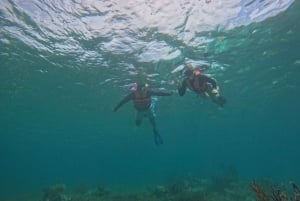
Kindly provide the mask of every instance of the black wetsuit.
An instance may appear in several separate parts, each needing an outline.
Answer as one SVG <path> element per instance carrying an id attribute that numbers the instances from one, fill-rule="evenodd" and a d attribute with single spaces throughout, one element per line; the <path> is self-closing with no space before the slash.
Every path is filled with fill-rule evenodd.
<path id="1" fill-rule="evenodd" d="M 217 88 L 217 84 L 215 80 L 215 79 L 209 77 L 205 75 L 202 74 L 197 76 L 193 76 L 193 78 L 190 78 L 188 77 L 184 79 L 181 85 L 178 89 L 178 92 L 180 96 L 183 96 L 185 94 L 186 90 L 186 88 L 188 88 L 196 93 L 201 93 L 205 92 L 207 88 L 207 84 L 211 84 L 213 89 L 215 89 Z M 195 85 L 195 79 L 198 79 L 198 83 L 196 84 L 201 88 L 197 88 Z"/>

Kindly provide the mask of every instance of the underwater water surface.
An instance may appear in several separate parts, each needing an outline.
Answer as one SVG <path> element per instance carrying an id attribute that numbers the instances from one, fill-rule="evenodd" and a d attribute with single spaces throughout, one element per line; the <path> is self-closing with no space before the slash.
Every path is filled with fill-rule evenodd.
<path id="1" fill-rule="evenodd" d="M 136 1 L 95 1 L 1 0 L 0 10 L 0 197 L 9 197 L 30 192 L 40 192 L 43 188 L 60 182 L 71 188 L 83 183 L 91 187 L 99 184 L 118 189 L 136 189 L 163 184 L 174 179 L 194 175 L 199 178 L 209 178 L 233 171 L 240 180 L 267 179 L 283 182 L 294 181 L 300 183 L 300 78 L 300 2 L 291 0 L 224 0 Z M 158 147 L 154 145 L 151 125 L 145 118 L 141 127 L 135 127 L 135 110 L 130 102 L 115 113 L 111 110 L 130 90 L 133 83 L 142 78 L 154 88 L 176 91 L 178 82 L 183 78 L 181 72 L 177 72 L 185 62 L 206 66 L 205 73 L 217 78 L 221 92 L 229 102 L 222 108 L 189 92 L 182 98 L 176 93 L 169 97 L 156 97 L 155 110 L 158 129 L 164 140 L 164 144 Z"/>

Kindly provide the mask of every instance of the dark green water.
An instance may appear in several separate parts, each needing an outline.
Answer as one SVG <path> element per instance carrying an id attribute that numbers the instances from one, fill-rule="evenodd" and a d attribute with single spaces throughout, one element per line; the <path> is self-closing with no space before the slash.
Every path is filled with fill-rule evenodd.
<path id="1" fill-rule="evenodd" d="M 300 135 L 300 53 L 300 4 L 296 1 L 274 16 L 258 22 L 250 23 L 230 29 L 220 26 L 204 31 L 185 31 L 193 19 L 190 15 L 185 25 L 165 31 L 160 22 L 147 26 L 132 24 L 126 14 L 111 18 L 106 12 L 115 12 L 113 3 L 104 7 L 114 10 L 97 14 L 106 19 L 98 22 L 106 25 L 101 28 L 93 30 L 86 19 L 92 19 L 95 13 L 91 11 L 99 2 L 89 9 L 83 6 L 74 14 L 85 26 L 67 17 L 71 12 L 69 8 L 75 9 L 81 3 L 69 2 L 61 9 L 50 9 L 50 2 L 26 1 L 3 1 L 0 15 L 0 161 L 0 196 L 4 196 L 33 191 L 40 191 L 43 187 L 57 183 L 65 183 L 70 186 L 85 183 L 92 186 L 99 184 L 120 188 L 136 187 L 159 184 L 174 178 L 192 174 L 205 178 L 223 173 L 226 168 L 235 167 L 241 179 L 268 178 L 284 182 L 292 180 L 300 182 L 300 153 L 299 149 Z M 129 85 L 137 80 L 132 72 L 133 66 L 143 66 L 151 85 L 169 90 L 177 90 L 172 81 L 181 79 L 180 73 L 170 73 L 186 60 L 196 63 L 206 62 L 210 66 L 205 72 L 214 76 L 218 81 L 222 92 L 228 100 L 228 104 L 221 109 L 209 101 L 205 101 L 190 92 L 181 98 L 176 94 L 170 97 L 159 97 L 156 103 L 157 124 L 165 143 L 159 147 L 155 146 L 149 122 L 145 119 L 141 128 L 136 128 L 134 123 L 135 113 L 130 103 L 122 107 L 117 113 L 113 113 L 112 109 L 130 89 Z M 190 40 L 181 35 L 194 33 Z M 54 26 L 46 19 L 51 15 Z M 251 5 L 255 6 L 259 2 L 253 1 Z M 48 5 L 43 8 L 37 9 L 40 5 Z M 61 20 L 67 23 L 59 25 Z M 54 29 L 61 26 L 61 30 Z M 188 2 L 184 6 L 190 6 Z"/>

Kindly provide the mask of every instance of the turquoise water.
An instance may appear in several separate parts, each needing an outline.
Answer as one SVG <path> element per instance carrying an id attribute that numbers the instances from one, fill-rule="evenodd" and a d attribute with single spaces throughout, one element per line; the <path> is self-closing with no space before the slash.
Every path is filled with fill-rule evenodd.
<path id="1" fill-rule="evenodd" d="M 236 169 L 240 178 L 246 180 L 268 178 L 282 182 L 293 180 L 300 182 L 299 144 L 300 140 L 300 83 L 299 79 L 300 67 L 300 3 L 296 1 L 186 1 L 139 1 L 79 1 L 3 0 L 0 9 L 0 123 L 0 196 L 13 195 L 26 192 L 38 192 L 45 187 L 57 183 L 64 183 L 71 187 L 84 182 L 91 186 L 99 184 L 122 189 L 161 184 L 173 178 L 194 175 L 205 178 L 221 174 L 228 168 Z M 156 102 L 157 125 L 165 143 L 159 147 L 155 146 L 149 121 L 145 120 L 140 128 L 134 127 L 135 113 L 131 104 L 124 105 L 116 114 L 111 110 L 130 90 L 130 86 L 140 77 L 146 78 L 153 87 L 176 91 L 176 81 L 182 78 L 180 73 L 172 72 L 186 61 L 195 64 L 207 64 L 206 72 L 218 80 L 222 94 L 229 100 L 225 108 L 219 108 L 209 101 L 204 100 L 189 92 L 183 98 L 176 94 L 170 97 L 159 97 Z M 136 73 L 135 67 L 142 67 L 142 75 Z"/>

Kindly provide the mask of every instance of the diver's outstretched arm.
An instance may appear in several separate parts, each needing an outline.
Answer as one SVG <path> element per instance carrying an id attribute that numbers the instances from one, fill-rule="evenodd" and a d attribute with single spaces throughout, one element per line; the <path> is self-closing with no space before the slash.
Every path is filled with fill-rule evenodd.
<path id="1" fill-rule="evenodd" d="M 131 93 L 129 94 L 122 99 L 114 108 L 113 111 L 115 112 L 123 105 L 129 101 L 133 99 L 133 93 Z"/>

